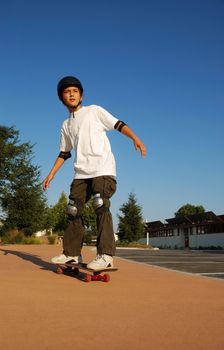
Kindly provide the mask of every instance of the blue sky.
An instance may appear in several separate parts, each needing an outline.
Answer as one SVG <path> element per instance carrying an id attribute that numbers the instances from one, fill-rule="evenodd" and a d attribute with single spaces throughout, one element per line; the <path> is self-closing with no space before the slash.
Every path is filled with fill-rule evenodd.
<path id="1" fill-rule="evenodd" d="M 4 2 L 1 6 L 0 19 L 0 38 L 1 48 L 0 81 L 1 98 L 0 109 L 0 125 L 13 126 L 20 131 L 21 141 L 30 141 L 34 145 L 34 163 L 41 167 L 42 179 L 47 175 L 59 151 L 59 134 L 61 123 L 67 116 L 67 112 L 56 96 L 56 86 L 59 79 L 66 75 L 75 75 L 82 81 L 84 88 L 84 104 L 98 104 L 129 125 L 147 146 L 147 156 L 143 161 L 129 139 L 115 131 L 108 134 L 117 163 L 117 173 L 118 189 L 112 200 L 112 211 L 116 225 L 119 208 L 128 198 L 129 192 L 135 192 L 138 203 L 142 206 L 144 218 L 151 221 L 172 217 L 179 207 L 187 203 L 204 206 L 206 210 L 211 210 L 218 214 L 224 214 L 224 164 L 223 160 L 224 140 L 224 105 L 223 101 L 224 83 L 224 0 L 169 0 L 146 1 L 142 0 L 117 1 L 93 0 L 67 2 L 43 0 L 37 2 L 25 1 Z M 47 193 L 49 205 L 56 203 L 62 191 L 68 193 L 73 174 L 73 163 L 70 158 L 56 176 Z"/>

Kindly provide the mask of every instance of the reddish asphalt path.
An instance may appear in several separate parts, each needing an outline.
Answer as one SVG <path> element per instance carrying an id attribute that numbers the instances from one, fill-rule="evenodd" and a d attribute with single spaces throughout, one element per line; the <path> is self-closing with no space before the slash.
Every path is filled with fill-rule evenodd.
<path id="1" fill-rule="evenodd" d="M 76 278 L 54 273 L 54 267 L 50 262 L 50 258 L 61 252 L 61 247 L 48 245 L 32 246 L 8 245 L 0 247 L 0 276 L 1 280 L 0 295 L 0 345 L 2 350 L 56 350 L 60 349 L 67 350 L 126 350 L 224 350 L 224 281 L 199 276 L 195 276 L 115 258 L 115 262 L 120 271 L 112 273 L 110 283 L 96 282 L 86 283 Z M 85 247 L 83 252 L 84 260 L 89 261 L 95 255 L 91 248 Z"/>

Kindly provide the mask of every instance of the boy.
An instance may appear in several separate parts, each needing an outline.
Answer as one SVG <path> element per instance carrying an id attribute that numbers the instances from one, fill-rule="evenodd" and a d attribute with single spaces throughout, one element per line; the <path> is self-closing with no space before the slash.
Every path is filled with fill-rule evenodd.
<path id="1" fill-rule="evenodd" d="M 115 244 L 112 220 L 112 217 L 109 209 L 110 205 L 110 200 L 116 189 L 116 174 L 115 161 L 106 132 L 115 129 L 132 139 L 136 150 L 140 149 L 143 158 L 146 154 L 146 150 L 143 144 L 126 124 L 114 117 L 104 109 L 96 105 L 82 106 L 83 90 L 81 82 L 76 78 L 72 76 L 67 76 L 60 80 L 57 87 L 58 97 L 67 108 L 71 116 L 63 122 L 61 130 L 60 152 L 50 172 L 43 182 L 43 189 L 46 190 L 56 173 L 66 160 L 72 156 L 70 152 L 73 148 L 75 152 L 74 170 L 75 168 L 75 176 L 70 188 L 69 202 L 68 207 L 68 216 L 69 222 L 64 234 L 63 245 L 63 253 L 51 259 L 53 263 L 61 263 L 72 262 L 77 263 L 81 261 L 81 250 L 83 241 L 84 229 L 81 216 L 83 208 L 86 202 L 93 196 L 93 207 L 96 213 L 97 225 L 97 255 L 95 259 L 86 266 L 95 270 L 107 267 L 113 267 L 113 257 L 115 254 Z"/>

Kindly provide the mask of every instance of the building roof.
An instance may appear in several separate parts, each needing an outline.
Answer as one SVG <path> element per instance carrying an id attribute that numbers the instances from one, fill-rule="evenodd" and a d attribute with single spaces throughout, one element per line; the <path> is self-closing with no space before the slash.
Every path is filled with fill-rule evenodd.
<path id="1" fill-rule="evenodd" d="M 158 220 L 159 221 L 148 222 L 146 223 L 148 227 L 151 226 L 149 227 L 153 229 L 157 228 L 155 229 L 159 228 L 164 227 L 165 224 Z"/>
<path id="2" fill-rule="evenodd" d="M 170 224 L 175 226 L 178 225 L 192 224 L 217 223 L 222 223 L 224 222 L 222 218 L 219 216 L 215 215 L 212 211 L 208 211 L 208 212 L 196 214 L 180 217 L 168 219 L 165 220 Z"/>
<path id="3" fill-rule="evenodd" d="M 220 223 L 224 224 L 224 215 L 218 215 L 218 216 L 211 211 L 207 212 L 184 216 L 171 218 L 167 219 L 166 220 L 167 223 L 163 223 L 160 221 L 147 222 L 146 224 L 149 229 L 152 230 L 166 228 L 171 227 L 191 225 L 204 224 L 210 224 L 208 223 L 216 224 L 220 224 Z"/>

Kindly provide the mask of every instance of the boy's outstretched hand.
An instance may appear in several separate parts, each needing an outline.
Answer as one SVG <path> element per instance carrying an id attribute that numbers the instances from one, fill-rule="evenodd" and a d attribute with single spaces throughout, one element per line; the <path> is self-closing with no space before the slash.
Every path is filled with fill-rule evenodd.
<path id="1" fill-rule="evenodd" d="M 65 160 L 63 158 L 57 157 L 57 158 L 50 172 L 46 178 L 44 180 L 42 184 L 42 187 L 44 191 L 50 186 L 50 183 L 53 179 L 55 175 L 62 165 L 64 164 Z"/>
<path id="2" fill-rule="evenodd" d="M 44 191 L 50 186 L 50 182 L 52 181 L 53 177 L 50 173 L 44 180 L 42 184 L 42 187 Z"/>
<path id="3" fill-rule="evenodd" d="M 128 137 L 133 140 L 134 146 L 137 151 L 139 148 L 143 159 L 146 155 L 146 148 L 145 146 L 135 134 L 126 124 L 121 130 L 121 133 L 127 136 Z"/>
<path id="4" fill-rule="evenodd" d="M 134 142 L 134 146 L 137 152 L 139 148 L 139 150 L 140 150 L 142 158 L 144 158 L 146 155 L 146 148 L 144 144 L 139 140 L 135 140 Z"/>

